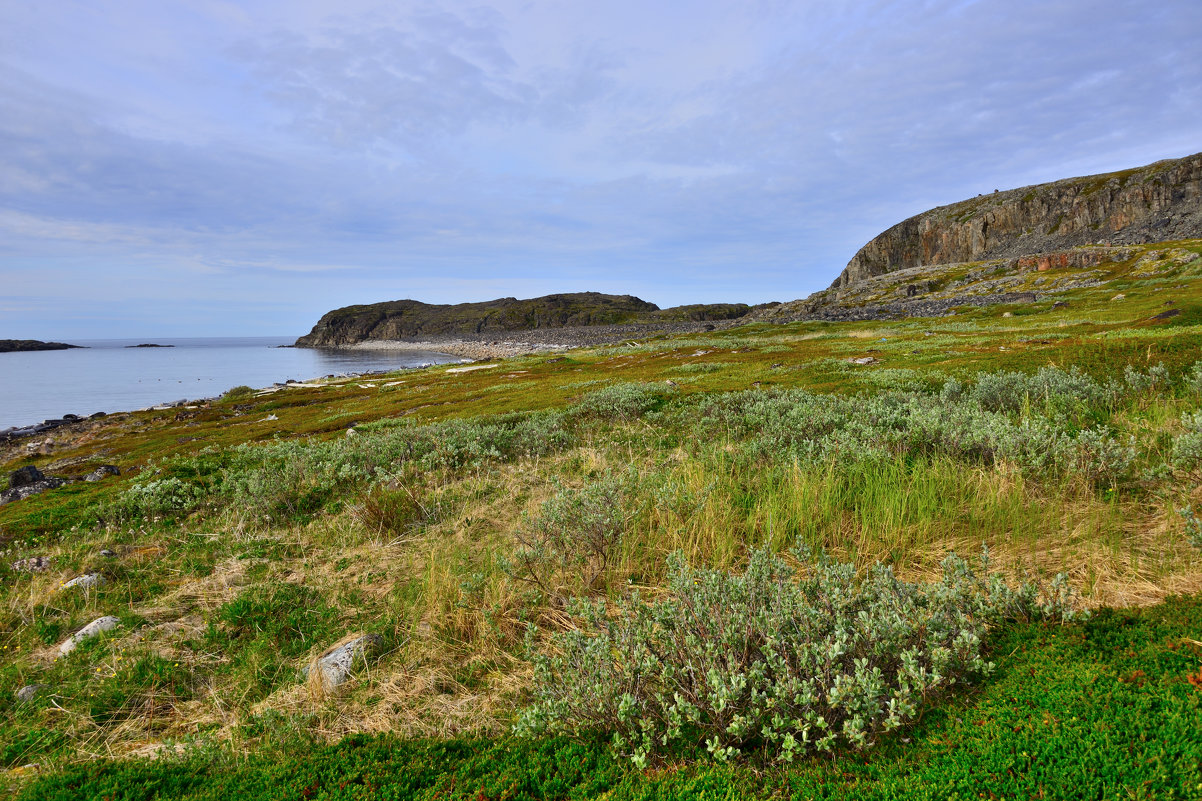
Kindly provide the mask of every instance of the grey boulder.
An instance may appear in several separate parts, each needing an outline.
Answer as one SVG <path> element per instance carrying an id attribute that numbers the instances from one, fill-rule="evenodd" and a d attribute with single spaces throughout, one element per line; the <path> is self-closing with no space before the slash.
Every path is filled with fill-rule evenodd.
<path id="1" fill-rule="evenodd" d="M 111 475 L 120 475 L 120 469 L 113 465 L 101 465 L 84 478 L 85 482 L 98 482 Z"/>
<path id="2" fill-rule="evenodd" d="M 64 583 L 61 588 L 65 590 L 73 588 L 89 589 L 101 586 L 106 583 L 104 576 L 98 573 L 89 573 L 74 578 Z"/>
<path id="3" fill-rule="evenodd" d="M 15 694 L 18 703 L 26 703 L 32 700 L 41 690 L 45 689 L 47 685 L 41 684 L 32 684 L 21 687 Z"/>
<path id="4" fill-rule="evenodd" d="M 9 489 L 15 489 L 34 484 L 47 478 L 35 465 L 26 465 L 10 474 L 9 481 Z"/>
<path id="5" fill-rule="evenodd" d="M 51 561 L 50 557 L 38 555 L 17 560 L 10 564 L 13 570 L 19 572 L 40 572 L 46 570 L 50 565 Z"/>
<path id="6" fill-rule="evenodd" d="M 383 638 L 375 634 L 368 634 L 353 639 L 330 649 L 316 660 L 315 666 L 324 685 L 331 688 L 344 683 L 349 677 L 352 669 L 356 662 L 364 662 L 379 651 L 383 644 Z M 307 677 L 311 674 L 311 667 L 306 667 L 302 673 Z"/>
<path id="7" fill-rule="evenodd" d="M 121 624 L 119 618 L 110 615 L 98 618 L 85 626 L 65 641 L 59 647 L 59 656 L 65 656 L 71 653 L 83 642 L 102 633 L 118 628 Z"/>

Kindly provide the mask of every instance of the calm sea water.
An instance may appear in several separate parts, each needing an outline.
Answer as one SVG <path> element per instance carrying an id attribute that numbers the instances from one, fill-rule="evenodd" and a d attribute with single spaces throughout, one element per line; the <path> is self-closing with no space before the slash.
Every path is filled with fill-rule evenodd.
<path id="1" fill-rule="evenodd" d="M 344 351 L 278 348 L 295 340 L 290 337 L 254 337 L 246 338 L 179 338 L 128 340 L 72 340 L 87 349 L 33 352 L 0 353 L 0 429 L 31 424 L 70 413 L 84 416 L 97 412 L 126 411 L 179 400 L 214 397 L 237 385 L 263 387 L 290 379 L 301 381 L 330 374 L 346 374 L 458 361 L 457 357 L 439 353 L 411 351 Z M 171 348 L 126 348 L 144 342 L 175 345 Z"/>

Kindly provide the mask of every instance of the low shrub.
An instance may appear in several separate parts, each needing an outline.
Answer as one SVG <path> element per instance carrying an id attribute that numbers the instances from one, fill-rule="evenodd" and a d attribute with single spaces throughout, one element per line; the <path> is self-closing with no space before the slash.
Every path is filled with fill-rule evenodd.
<path id="1" fill-rule="evenodd" d="M 221 399 L 227 401 L 232 401 L 245 399 L 253 396 L 258 391 L 251 387 L 246 385 L 239 385 L 229 389 L 223 394 Z"/>
<path id="2" fill-rule="evenodd" d="M 1202 466 L 1202 409 L 1182 416 L 1182 421 L 1185 431 L 1173 438 L 1172 451 L 1172 461 L 1174 466 L 1180 469 L 1190 471 L 1195 470 Z"/>
<path id="3" fill-rule="evenodd" d="M 315 644 L 320 644 L 333 639 L 337 631 L 337 613 L 317 591 L 303 585 L 287 583 L 277 583 L 269 585 L 254 585 L 218 609 L 213 618 L 222 625 L 210 628 L 210 639 L 233 645 L 258 640 L 265 641 L 283 657 L 292 657 L 302 654 Z"/>
<path id="4" fill-rule="evenodd" d="M 1191 507 L 1188 506 L 1178 511 L 1183 516 L 1184 524 L 1184 531 L 1187 541 L 1195 548 L 1202 549 L 1202 522 L 1196 516 Z"/>
<path id="5" fill-rule="evenodd" d="M 667 369 L 666 372 L 680 374 L 706 374 L 719 372 L 733 365 L 721 362 L 694 362 L 675 366 Z"/>
<path id="6" fill-rule="evenodd" d="M 310 587 L 288 583 L 254 585 L 217 609 L 209 624 L 206 638 L 210 647 L 217 649 L 228 661 L 224 668 L 238 676 L 245 689 L 244 700 L 254 701 L 270 692 L 283 680 L 295 674 L 295 660 L 315 647 L 322 648 L 332 643 L 343 633 L 339 626 L 338 611 L 319 593 Z"/>
<path id="7" fill-rule="evenodd" d="M 535 655 L 534 703 L 522 713 L 517 728 L 522 733 L 605 733 L 640 766 L 653 756 L 701 741 L 721 761 L 757 750 L 785 763 L 812 753 L 869 748 L 883 735 L 911 722 L 931 699 L 994 669 L 982 651 L 987 626 L 1015 618 L 1072 616 L 1063 577 L 1058 577 L 1050 596 L 1042 602 L 1033 583 L 1012 591 L 998 576 L 988 576 L 986 558 L 979 573 L 954 555 L 945 560 L 942 580 L 925 585 L 899 581 L 888 567 L 879 564 L 861 581 L 853 566 L 799 550 L 800 575 L 781 558 L 757 550 L 742 574 L 691 568 L 678 553 L 670 561 L 666 596 L 648 604 L 635 595 L 610 613 L 604 602 L 575 601 L 571 607 L 582 627 L 553 635 L 549 650 Z"/>
<path id="8" fill-rule="evenodd" d="M 670 390 L 666 386 L 658 384 L 634 384 L 626 383 L 606 387 L 585 395 L 572 409 L 577 416 L 626 421 L 637 418 L 661 405 Z"/>
<path id="9" fill-rule="evenodd" d="M 516 533 L 519 545 L 512 558 L 502 565 L 510 576 L 535 587 L 548 597 L 563 599 L 567 597 L 566 587 L 580 588 L 587 592 L 598 588 L 620 546 L 623 535 L 629 523 L 640 511 L 636 501 L 640 482 L 637 471 L 605 475 L 581 489 L 561 489 L 543 505 L 536 516 L 524 518 Z"/>
<path id="10" fill-rule="evenodd" d="M 203 487 L 173 476 L 136 482 L 127 489 L 113 502 L 104 509 L 102 516 L 111 520 L 118 521 L 178 514 L 194 508 L 206 494 Z"/>

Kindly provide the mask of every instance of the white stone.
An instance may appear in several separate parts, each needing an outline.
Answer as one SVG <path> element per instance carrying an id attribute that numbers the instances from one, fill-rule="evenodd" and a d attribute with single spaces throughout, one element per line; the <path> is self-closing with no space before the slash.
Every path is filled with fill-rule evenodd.
<path id="1" fill-rule="evenodd" d="M 323 683 L 328 687 L 335 687 L 345 682 L 349 677 L 352 668 L 356 662 L 364 660 L 378 650 L 383 643 L 383 638 L 375 634 L 368 634 L 353 639 L 329 650 L 316 660 L 316 666 L 320 673 Z M 303 672 L 308 677 L 311 668 L 306 668 Z"/>
<path id="2" fill-rule="evenodd" d="M 76 587 L 87 589 L 102 586 L 106 581 L 102 574 L 96 573 L 91 573 L 79 576 L 68 581 L 62 585 L 62 589 L 68 589 Z"/>
<path id="3" fill-rule="evenodd" d="M 62 643 L 59 647 L 59 656 L 65 656 L 77 648 L 79 644 L 101 633 L 115 629 L 121 625 L 120 620 L 114 616 L 103 616 L 88 624 Z"/>

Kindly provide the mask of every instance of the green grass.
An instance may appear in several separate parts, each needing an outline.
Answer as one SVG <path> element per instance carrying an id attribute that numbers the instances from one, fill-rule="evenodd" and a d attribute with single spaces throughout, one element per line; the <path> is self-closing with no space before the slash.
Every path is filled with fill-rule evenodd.
<path id="1" fill-rule="evenodd" d="M 1190 797 L 1198 750 L 1178 734 L 1198 722 L 1197 691 L 1181 677 L 1198 668 L 1196 651 L 1166 642 L 1202 638 L 1187 616 L 1197 596 L 1155 606 L 1172 592 L 1202 592 L 1202 553 L 1188 545 L 1178 510 L 1197 501 L 1202 475 L 1172 454 L 1202 396 L 1189 368 L 1202 358 L 1202 298 L 1188 264 L 1139 278 L 1141 248 L 1125 263 L 1098 266 L 1111 281 L 1128 281 L 1127 300 L 1112 302 L 1114 284 L 1068 292 L 1069 305 L 969 308 L 951 318 L 755 326 L 508 360 L 499 369 L 451 375 L 444 366 L 256 396 L 242 389 L 181 421 L 162 411 L 112 415 L 80 434 L 61 433 L 49 455 L 7 450 L 4 468 L 79 459 L 56 473 L 83 475 L 102 462 L 120 465 L 121 477 L 71 485 L 0 509 L 0 741 L 11 786 L 28 784 L 35 761 L 44 777 L 29 797 L 93 777 L 83 796 L 164 787 L 200 798 L 223 787 L 295 797 L 322 777 L 310 798 L 365 791 L 358 774 L 399 797 L 540 797 L 771 797 L 945 797 L 991 791 L 1001 797 L 1069 797 L 1075 780 L 1093 796 L 1120 797 L 1114 777 L 1129 778 L 1132 797 Z M 1142 605 L 1066 629 L 1019 628 L 994 634 L 1000 676 L 924 714 L 921 724 L 873 753 L 783 771 L 684 758 L 641 774 L 600 744 L 510 740 L 506 735 L 530 685 L 523 639 L 531 621 L 548 631 L 566 625 L 560 600 L 513 575 L 520 533 L 554 525 L 566 554 L 588 538 L 592 517 L 570 514 L 572 503 L 613 476 L 630 476 L 611 504 L 616 542 L 597 576 L 578 567 L 556 574 L 556 596 L 662 592 L 667 554 L 680 550 L 695 564 L 737 570 L 752 548 L 813 544 L 864 567 L 880 559 L 908 578 L 929 578 L 950 549 L 969 556 L 986 544 L 1008 576 L 1067 574 L 1090 607 Z M 966 411 L 982 375 L 1073 367 L 1105 387 L 1164 363 L 1170 383 L 1082 401 L 1043 402 L 1021 384 L 1017 401 L 991 417 Z M 388 647 L 347 685 L 325 695 L 300 682 L 300 670 L 345 633 L 382 633 Z M 106 613 L 122 618 L 123 628 L 58 661 L 53 650 L 68 634 Z M 185 763 L 95 762 L 176 743 L 196 749 Z M 106 585 L 86 592 L 59 588 L 85 571 L 102 573 Z M 10 563 L 35 554 L 51 557 L 45 573 L 16 572 Z M 993 426 L 1012 438 L 1001 451 L 968 436 Z M 31 704 L 17 705 L 12 693 L 31 682 L 52 688 Z M 1080 437 L 1087 429 L 1130 456 L 1100 453 Z M 943 401 L 943 386 L 959 380 L 968 400 Z M 1182 315 L 1148 323 L 1170 297 Z M 1045 437 L 1020 448 L 1023 426 Z M 1092 759 L 1099 776 L 1071 779 Z M 964 413 L 963 431 L 940 427 Z"/>
<path id="2" fill-rule="evenodd" d="M 991 649 L 1006 660 L 996 680 L 928 713 L 919 725 L 869 754 L 820 759 L 787 768 L 754 769 L 755 765 L 714 766 L 702 760 L 636 771 L 597 741 L 485 739 L 419 740 L 356 736 L 332 746 L 240 760 L 201 754 L 176 760 L 92 763 L 39 781 L 20 794 L 21 801 L 87 798 L 129 799 L 176 798 L 461 799 L 693 799 L 814 798 L 883 799 L 1009 798 L 1185 799 L 1202 797 L 1202 742 L 1196 737 L 1202 710 L 1199 670 L 1202 662 L 1195 644 L 1202 607 L 1198 599 L 1176 597 L 1147 610 L 1105 611 L 1084 624 L 1018 626 L 995 639 Z"/>

